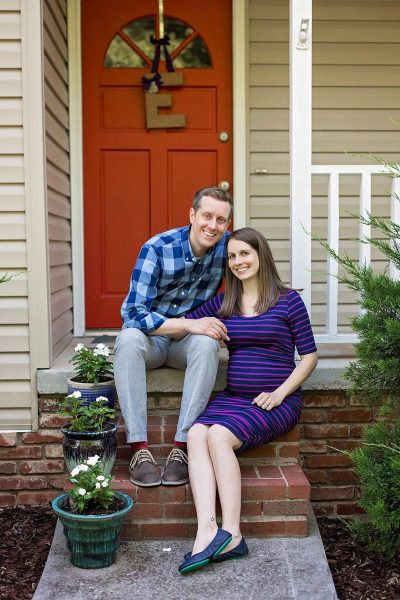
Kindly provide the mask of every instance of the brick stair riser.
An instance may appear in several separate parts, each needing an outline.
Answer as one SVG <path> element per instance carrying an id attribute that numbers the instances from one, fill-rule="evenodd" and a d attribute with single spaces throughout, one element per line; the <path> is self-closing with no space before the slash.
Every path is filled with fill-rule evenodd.
<path id="1" fill-rule="evenodd" d="M 256 449 L 248 451 L 240 455 L 239 462 L 244 465 L 291 464 L 298 463 L 299 455 L 300 427 L 296 426 L 292 431 L 282 436 L 273 442 Z M 149 446 L 155 458 L 163 464 L 173 446 L 174 437 L 178 418 L 178 414 L 164 413 L 160 412 L 160 414 L 154 415 L 150 415 L 148 421 L 148 438 Z M 128 464 L 132 454 L 130 447 L 126 442 L 125 427 L 120 419 L 117 437 L 118 448 L 117 453 L 117 464 Z"/>
<path id="2" fill-rule="evenodd" d="M 307 515 L 309 508 L 310 486 L 300 467 L 296 465 L 282 466 L 241 467 L 242 481 L 241 527 L 244 535 L 253 536 L 306 536 L 308 531 Z M 116 471 L 116 479 L 113 483 L 114 488 L 123 490 L 131 496 L 135 503 L 133 509 L 126 517 L 123 533 L 124 539 L 176 537 L 190 537 L 196 531 L 196 512 L 190 485 L 171 487 L 142 488 L 129 484 L 127 467 L 118 467 Z M 221 517 L 221 509 L 217 502 L 217 517 Z"/>

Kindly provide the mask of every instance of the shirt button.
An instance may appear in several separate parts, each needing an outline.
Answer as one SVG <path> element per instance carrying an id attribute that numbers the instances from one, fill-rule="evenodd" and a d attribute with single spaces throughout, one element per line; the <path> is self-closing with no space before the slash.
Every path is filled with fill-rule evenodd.
<path id="1" fill-rule="evenodd" d="M 184 290 L 183 292 L 182 290 L 181 295 L 184 296 L 185 294 Z"/>
<path id="2" fill-rule="evenodd" d="M 175 308 L 177 308 L 177 305 L 175 304 L 172 306 Z"/>

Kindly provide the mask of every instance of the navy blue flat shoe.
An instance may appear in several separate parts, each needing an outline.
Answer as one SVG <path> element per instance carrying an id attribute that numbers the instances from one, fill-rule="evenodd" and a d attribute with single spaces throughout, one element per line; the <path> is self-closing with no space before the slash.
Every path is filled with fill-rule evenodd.
<path id="1" fill-rule="evenodd" d="M 217 533 L 209 545 L 202 551 L 193 555 L 185 555 L 185 561 L 177 568 L 182 575 L 201 568 L 206 565 L 212 560 L 219 555 L 222 550 L 229 544 L 232 539 L 232 534 L 222 529 L 218 529 Z"/>
<path id="2" fill-rule="evenodd" d="M 213 562 L 221 562 L 227 560 L 245 557 L 249 552 L 247 544 L 243 537 L 240 542 L 236 547 L 229 551 L 225 553 L 219 554 L 216 558 L 211 561 Z M 190 552 L 184 555 L 184 559 L 187 560 L 191 556 Z"/>
<path id="3" fill-rule="evenodd" d="M 221 562 L 227 560 L 242 558 L 246 556 L 249 552 L 247 544 L 243 537 L 240 542 L 236 547 L 229 551 L 219 555 L 213 559 L 213 562 Z"/>

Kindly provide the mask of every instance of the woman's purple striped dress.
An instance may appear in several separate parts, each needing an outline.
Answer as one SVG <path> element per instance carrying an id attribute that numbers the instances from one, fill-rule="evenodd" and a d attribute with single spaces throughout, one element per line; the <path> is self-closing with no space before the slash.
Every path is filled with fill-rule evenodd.
<path id="1" fill-rule="evenodd" d="M 264 313 L 254 317 L 234 316 L 224 319 L 219 317 L 218 312 L 223 300 L 223 293 L 217 296 L 186 316 L 191 319 L 211 316 L 219 318 L 227 328 L 230 341 L 226 343 L 229 353 L 227 384 L 225 390 L 210 400 L 206 408 L 195 422 L 208 425 L 219 424 L 224 426 L 243 442 L 238 452 L 242 452 L 269 442 L 294 428 L 300 417 L 302 404 L 300 387 L 270 412 L 251 404 L 253 399 L 262 392 L 271 392 L 284 382 L 295 368 L 294 355 L 295 346 L 301 356 L 315 352 L 316 348 L 307 311 L 299 294 L 292 289 L 281 295 L 277 303 Z"/>

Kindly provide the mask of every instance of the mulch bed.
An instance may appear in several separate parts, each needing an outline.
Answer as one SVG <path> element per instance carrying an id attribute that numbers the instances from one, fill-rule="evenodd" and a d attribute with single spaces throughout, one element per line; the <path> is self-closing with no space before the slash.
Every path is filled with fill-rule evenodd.
<path id="1" fill-rule="evenodd" d="M 0 600 L 30 600 L 35 591 L 45 564 L 51 543 L 56 522 L 56 516 L 50 507 L 20 507 L 0 509 Z M 318 519 L 320 530 L 339 600 L 400 600 L 400 560 L 389 563 L 370 551 L 359 541 L 354 539 L 345 525 L 338 520 Z"/>
<path id="2" fill-rule="evenodd" d="M 0 509 L 0 600 L 28 600 L 32 598 L 42 573 L 49 551 L 57 518 L 53 510 L 49 507 L 29 507 L 20 506 L 13 508 Z"/>
<path id="3" fill-rule="evenodd" d="M 318 519 L 319 528 L 339 600 L 400 600 L 400 560 L 391 563 L 379 557 L 373 552 L 367 549 L 362 542 L 354 538 L 344 523 L 338 520 Z"/>

